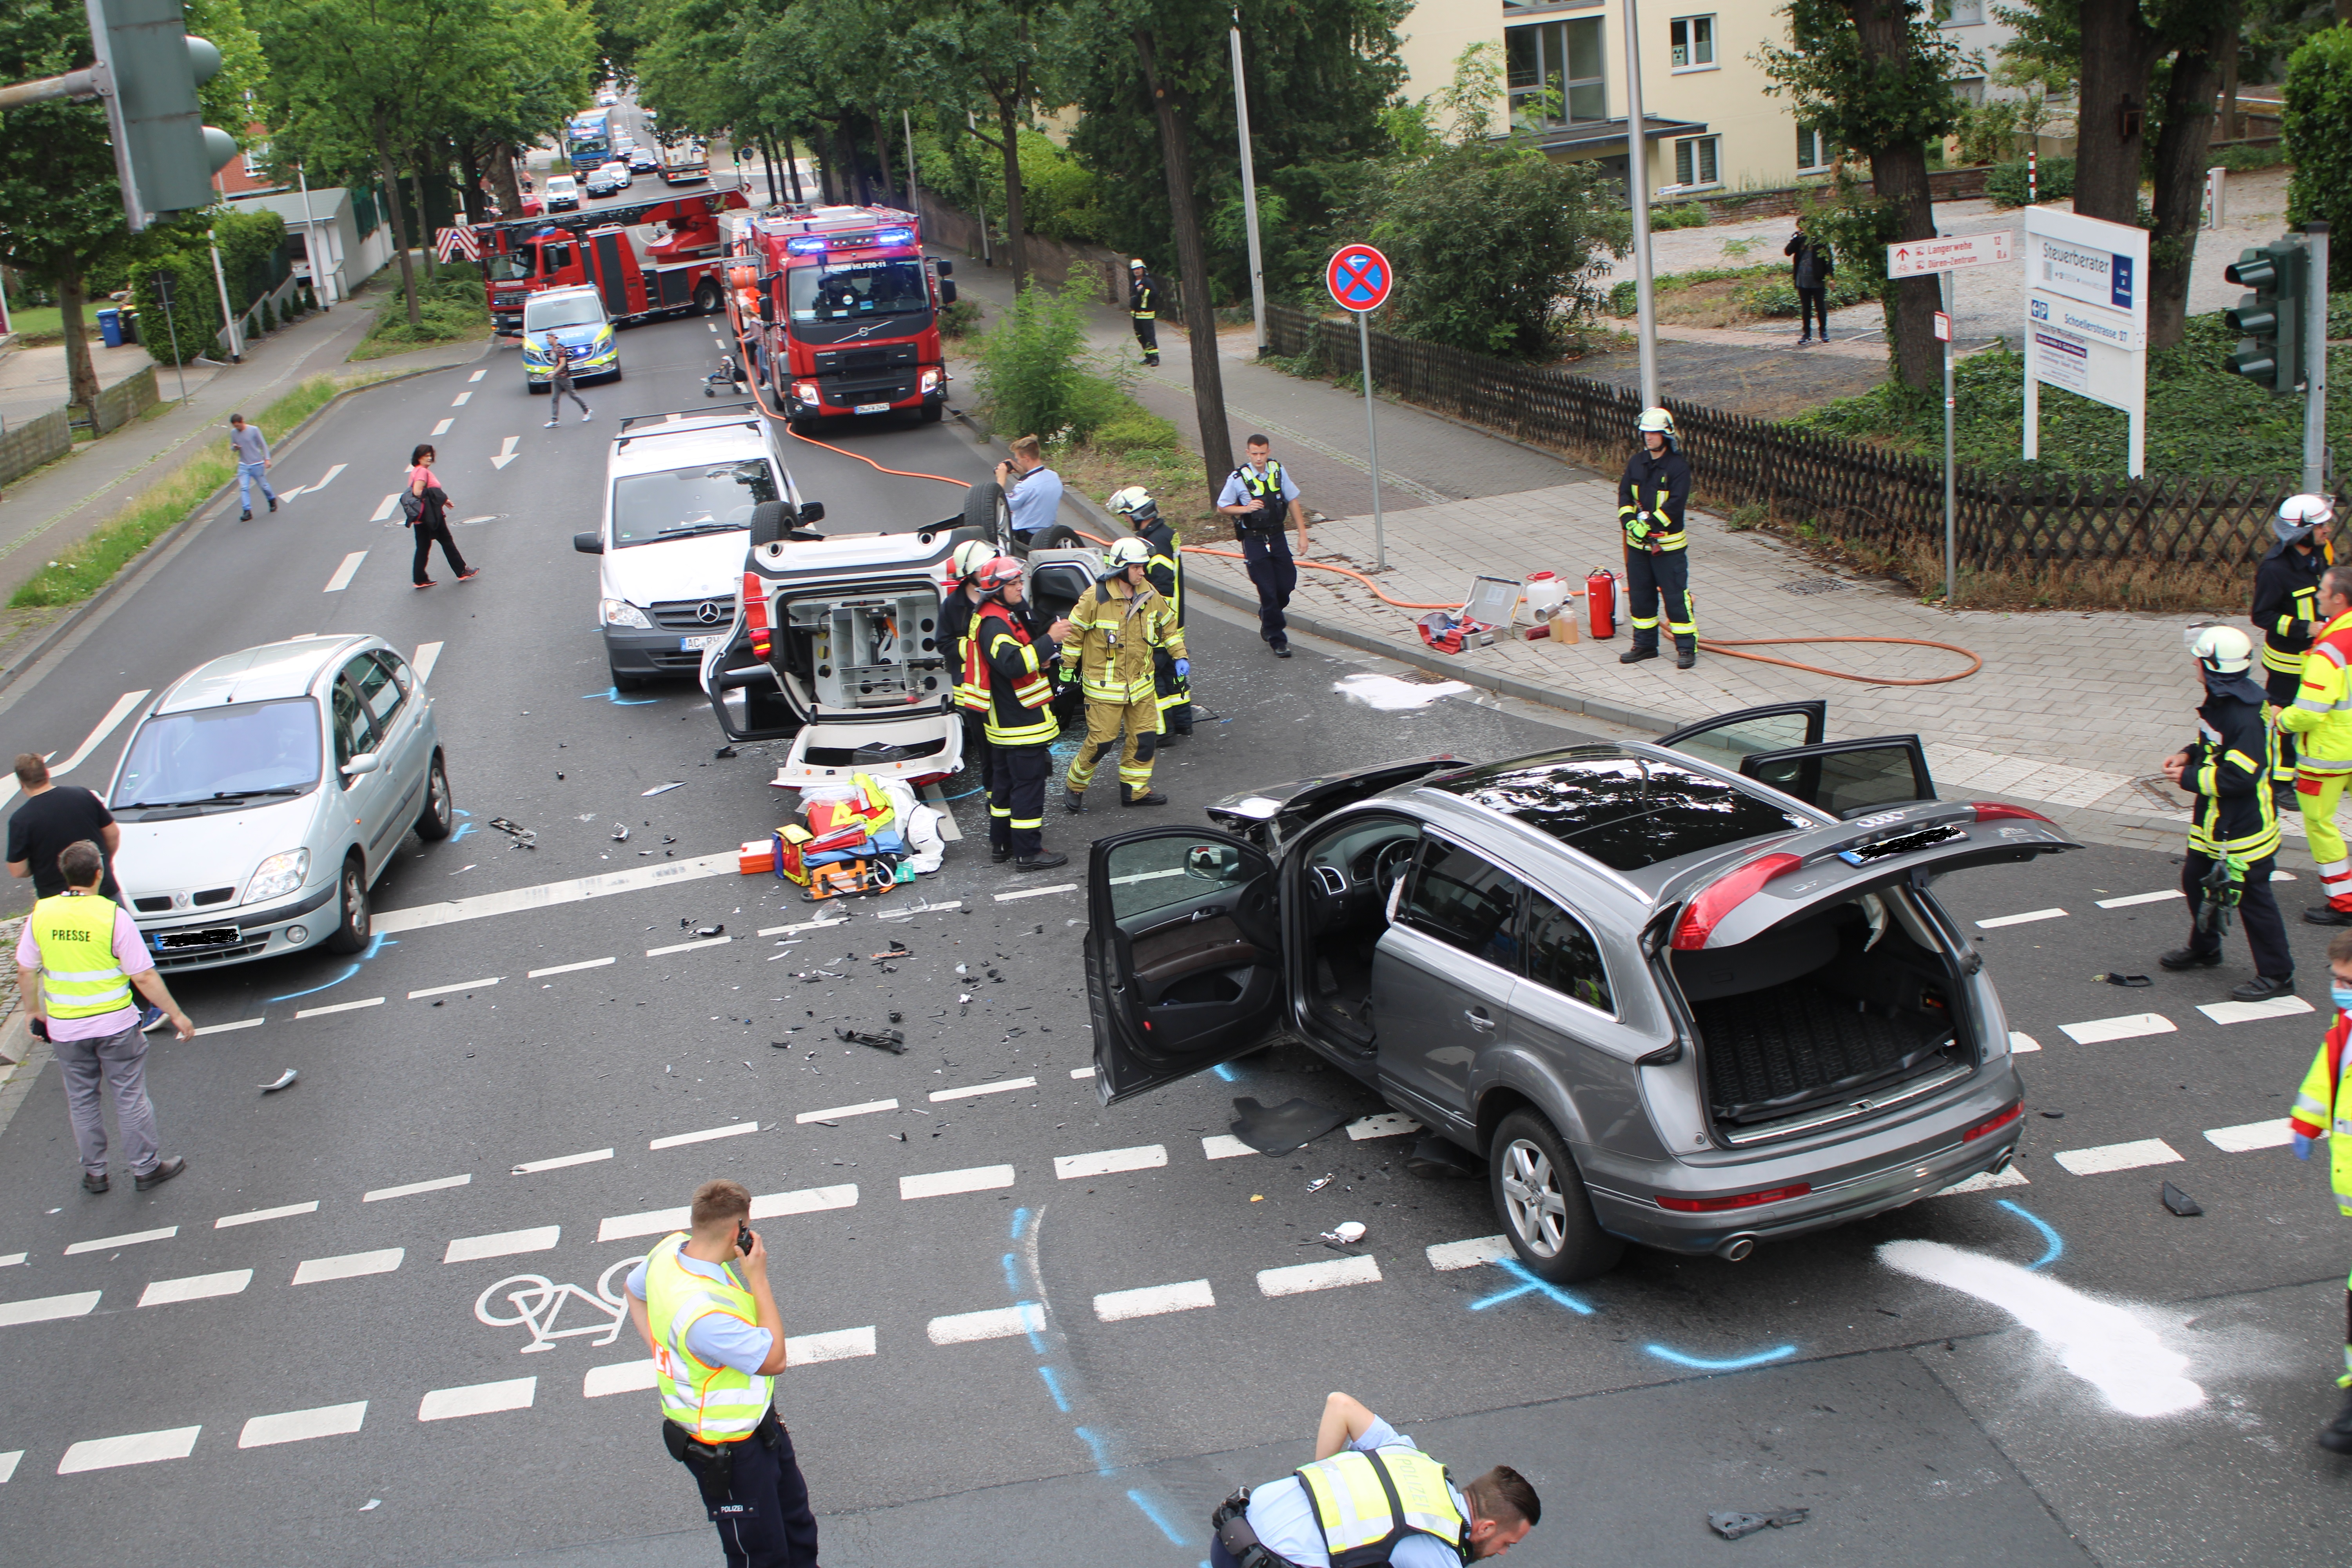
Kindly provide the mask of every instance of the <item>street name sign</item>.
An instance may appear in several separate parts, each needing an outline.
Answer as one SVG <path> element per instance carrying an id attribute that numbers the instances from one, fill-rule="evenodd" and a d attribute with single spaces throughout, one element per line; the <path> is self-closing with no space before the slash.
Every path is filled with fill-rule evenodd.
<path id="1" fill-rule="evenodd" d="M 1890 279 L 1903 279 L 1984 266 L 2006 264 L 2014 259 L 2011 235 L 2005 230 L 1990 233 L 1895 242 L 1887 246 L 1887 274 Z"/>

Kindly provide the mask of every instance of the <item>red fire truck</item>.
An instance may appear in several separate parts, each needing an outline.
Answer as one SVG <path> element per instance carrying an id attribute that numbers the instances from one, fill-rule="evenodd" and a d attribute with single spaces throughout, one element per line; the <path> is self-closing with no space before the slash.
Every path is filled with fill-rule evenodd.
<path id="1" fill-rule="evenodd" d="M 885 207 L 783 206 L 727 217 L 728 305 L 747 372 L 759 378 L 770 406 L 802 429 L 824 416 L 914 412 L 924 423 L 939 420 L 945 405 L 947 377 L 935 312 L 957 299 L 951 262 L 924 258 L 916 214 Z"/>
<path id="2" fill-rule="evenodd" d="M 667 196 L 653 202 L 610 205 L 572 213 L 475 226 L 486 267 L 488 303 L 495 331 L 505 336 L 520 332 L 524 304 L 530 294 L 547 288 L 587 284 L 598 288 L 610 318 L 620 323 L 690 311 L 707 314 L 719 310 L 723 294 L 719 279 L 721 214 L 749 205 L 740 187 Z"/>

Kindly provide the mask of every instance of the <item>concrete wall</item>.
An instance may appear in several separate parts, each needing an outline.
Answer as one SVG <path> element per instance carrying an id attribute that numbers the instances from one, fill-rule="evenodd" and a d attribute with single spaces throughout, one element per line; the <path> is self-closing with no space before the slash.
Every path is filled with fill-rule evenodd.
<path id="1" fill-rule="evenodd" d="M 43 465 L 68 454 L 72 445 L 68 412 L 61 407 L 31 420 L 17 423 L 0 435 L 0 485 L 8 483 Z"/>
<path id="2" fill-rule="evenodd" d="M 121 426 L 143 411 L 155 405 L 159 400 L 153 365 L 148 365 L 133 375 L 101 391 L 94 401 L 93 422 L 98 434 L 105 435 Z"/>
<path id="3" fill-rule="evenodd" d="M 1030 277 L 1059 290 L 1076 278 L 1086 283 L 1092 298 L 1122 306 L 1126 296 L 1126 258 L 1101 246 L 1070 245 L 1032 234 L 1026 237 L 1026 257 Z M 928 247 L 958 250 L 970 259 L 958 262 L 959 268 L 978 268 L 982 252 L 980 225 L 974 216 L 942 202 L 928 190 L 917 193 L 923 238 Z M 1009 266 L 1000 218 L 990 222 L 991 244 L 997 267 Z M 1181 310 L 1162 305 L 1161 317 L 1181 322 Z M 1162 279 L 1172 294 L 1172 279 Z"/>

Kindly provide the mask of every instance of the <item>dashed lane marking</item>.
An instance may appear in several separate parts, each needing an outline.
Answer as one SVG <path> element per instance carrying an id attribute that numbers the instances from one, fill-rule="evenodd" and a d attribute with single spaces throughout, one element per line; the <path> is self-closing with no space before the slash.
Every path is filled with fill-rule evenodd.
<path id="1" fill-rule="evenodd" d="M 1937 1196 L 1962 1194 L 1995 1189 L 2030 1184 L 2029 1179 L 2012 1166 L 2001 1172 L 1981 1172 L 1933 1195 Z"/>
<path id="2" fill-rule="evenodd" d="M 805 1124 L 898 1110 L 900 1104 L 895 1098 L 824 1110 L 800 1113 L 794 1118 L 797 1124 Z"/>
<path id="3" fill-rule="evenodd" d="M 1076 1155 L 1056 1157 L 1054 1162 L 1055 1175 L 1062 1180 L 1081 1179 L 1124 1172 L 1166 1167 L 1168 1161 L 1165 1145 L 1156 1144 Z"/>
<path id="4" fill-rule="evenodd" d="M 1204 1158 L 1212 1161 L 1243 1156 L 1258 1152 L 1237 1137 L 1228 1134 L 1203 1136 L 1202 1142 Z"/>
<path id="5" fill-rule="evenodd" d="M 2078 1175 L 2103 1173 L 2181 1162 L 2184 1158 L 2161 1139 L 2147 1139 L 2109 1145 L 2061 1152 L 2053 1156 L 2056 1163 L 2070 1173 Z"/>
<path id="6" fill-rule="evenodd" d="M 431 433 L 435 437 L 445 435 L 454 426 L 454 417 L 446 416 L 437 422 Z"/>
<path id="7" fill-rule="evenodd" d="M 12 1479 L 23 1458 L 24 1450 L 0 1452 L 0 1484 L 4 1484 Z"/>
<path id="8" fill-rule="evenodd" d="M 1015 1337 L 1044 1331 L 1048 1324 L 1043 1305 L 1024 1301 L 1013 1306 L 932 1318 L 928 1326 L 928 1337 L 934 1345 L 950 1345 Z"/>
<path id="9" fill-rule="evenodd" d="M 614 1159 L 615 1150 L 610 1146 L 601 1150 L 590 1151 L 516 1164 L 510 1172 L 514 1174 L 530 1174 Z"/>
<path id="10" fill-rule="evenodd" d="M 2217 1024 L 2225 1026 L 2250 1021 L 2307 1015 L 2315 1011 L 2311 1003 L 2299 996 L 2289 995 L 2259 1001 L 2237 1001 L 2199 1005 L 2198 1010 Z"/>
<path id="11" fill-rule="evenodd" d="M 69 773 L 89 758 L 106 739 L 150 693 L 148 689 L 123 693 L 65 762 L 51 765 L 52 777 Z"/>
<path id="12" fill-rule="evenodd" d="M 654 1390 L 657 1385 L 655 1364 L 650 1358 L 591 1368 L 584 1376 L 582 1392 L 584 1398 L 595 1398 Z"/>
<path id="13" fill-rule="evenodd" d="M 405 1248 L 394 1247 L 365 1252 L 305 1260 L 299 1265 L 290 1283 L 295 1286 L 328 1282 L 396 1271 L 404 1260 Z"/>
<path id="14" fill-rule="evenodd" d="M 1180 1311 L 1213 1308 L 1216 1303 L 1210 1281 L 1202 1279 L 1097 1294 L 1093 1300 L 1098 1320 L 1106 1323 Z"/>
<path id="15" fill-rule="evenodd" d="M 928 1097 L 931 1102 L 938 1103 L 1003 1092 L 1036 1088 L 1034 1076 L 1016 1079 L 931 1092 Z"/>
<path id="16" fill-rule="evenodd" d="M 1270 1299 L 1380 1281 L 1382 1277 L 1375 1258 L 1369 1256 L 1341 1258 L 1261 1270 L 1255 1275 L 1260 1292 Z"/>
<path id="17" fill-rule="evenodd" d="M 2065 917 L 2068 913 L 2064 909 L 2052 908 L 2023 912 L 2016 914 L 1976 921 L 1975 924 L 1980 929 L 1990 930 Z"/>
<path id="18" fill-rule="evenodd" d="M 441 985 L 408 991 L 407 999 L 418 999 L 492 987 L 499 984 L 501 977 L 493 976 L 465 983 Z"/>
<path id="19" fill-rule="evenodd" d="M 184 1427 L 77 1442 L 68 1448 L 56 1471 L 61 1475 L 184 1458 L 191 1452 L 203 1428 L 200 1425 Z"/>
<path id="20" fill-rule="evenodd" d="M 266 1022 L 266 1018 L 257 1017 L 198 1026 L 194 1032 L 198 1037 L 236 1031 L 261 1026 Z"/>
<path id="21" fill-rule="evenodd" d="M 374 1202 L 467 1185 L 471 1180 L 470 1173 L 369 1191 L 363 1194 L 362 1202 Z"/>
<path id="22" fill-rule="evenodd" d="M 446 1264 L 478 1261 L 554 1248 L 560 1240 L 561 1226 L 545 1226 L 454 1239 L 448 1242 L 443 1261 Z"/>
<path id="23" fill-rule="evenodd" d="M 1347 1125 L 1346 1131 L 1350 1141 L 1367 1141 L 1410 1134 L 1423 1130 L 1422 1124 L 1407 1115 L 1391 1112 L 1361 1118 Z"/>
<path id="24" fill-rule="evenodd" d="M 26 1263 L 29 1255 L 26 1252 L 20 1251 L 11 1254 L 0 1255 L 0 1268 L 22 1265 Z"/>
<path id="25" fill-rule="evenodd" d="M 874 1356 L 877 1352 L 876 1331 L 873 1325 L 788 1337 L 785 1342 L 787 1366 L 807 1365 L 834 1361 Z"/>
<path id="26" fill-rule="evenodd" d="M 461 407 L 469 403 L 472 395 L 471 391 L 462 391 L 453 399 L 452 407 Z"/>
<path id="27" fill-rule="evenodd" d="M 221 1216 L 215 1221 L 214 1228 L 222 1229 L 317 1212 L 320 1206 L 318 1199 L 303 1203 Z"/>
<path id="28" fill-rule="evenodd" d="M 429 641 L 418 644 L 411 662 L 417 679 L 428 681 L 446 644 L 441 641 Z"/>
<path id="29" fill-rule="evenodd" d="M 1015 1180 L 1014 1168 L 1008 1163 L 900 1177 L 899 1182 L 901 1200 L 961 1194 L 1012 1186 Z"/>
<path id="30" fill-rule="evenodd" d="M 725 935 L 646 949 L 646 956 L 649 958 L 731 943 L 732 938 Z"/>
<path id="31" fill-rule="evenodd" d="M 649 1142 L 648 1149 L 656 1151 L 758 1132 L 761 1125 L 757 1121 L 695 1131 L 656 1138 Z"/>
<path id="32" fill-rule="evenodd" d="M 760 929 L 755 934 L 763 937 L 791 934 L 807 931 L 820 930 L 849 924 L 849 917 L 844 916 L 837 919 L 827 919 Z"/>
<path id="33" fill-rule="evenodd" d="M 307 487 L 306 493 L 314 494 L 325 489 L 346 469 L 348 464 L 339 463 L 331 467 L 320 479 L 315 483 Z"/>
<path id="34" fill-rule="evenodd" d="M 2016 1031 L 2011 1031 L 2009 1037 L 2011 1054 L 2025 1054 L 2038 1052 L 2042 1049 L 2038 1040 L 2032 1036 Z"/>
<path id="35" fill-rule="evenodd" d="M 531 970 L 528 972 L 527 978 L 533 978 L 573 973 L 614 964 L 616 961 L 615 957 L 608 956 L 597 959 Z"/>
<path id="36" fill-rule="evenodd" d="M 1083 1068 L 1070 1069 L 1070 1077 L 1075 1080 L 1092 1079 L 1096 1075 L 1096 1068 L 1090 1066 Z"/>
<path id="37" fill-rule="evenodd" d="M 299 1020 L 366 1009 L 382 1005 L 385 999 L 382 996 L 355 1001 L 318 1006 L 298 1010 L 294 1017 Z"/>
<path id="38" fill-rule="evenodd" d="M 2104 910 L 2160 902 L 2186 898 L 2181 890 L 2175 889 L 2097 900 L 2097 907 Z"/>
<path id="39" fill-rule="evenodd" d="M 2202 1136 L 2217 1148 L 2228 1152 L 2241 1152 L 2289 1145 L 2293 1138 L 2293 1129 L 2287 1118 L 2203 1131 Z"/>
<path id="40" fill-rule="evenodd" d="M 740 874 L 737 851 L 730 852 L 460 899 L 376 913 L 373 927 L 379 934 L 394 934 L 501 914 L 544 908 L 647 889 L 675 882 Z"/>
<path id="41" fill-rule="evenodd" d="M 751 1218 L 762 1220 L 856 1206 L 860 1191 L 855 1183 L 761 1195 L 753 1197 Z M 599 1222 L 598 1243 L 666 1234 L 689 1227 L 690 1207 L 682 1206 L 607 1217 Z"/>
<path id="42" fill-rule="evenodd" d="M 1516 1255 L 1506 1236 L 1496 1235 L 1428 1246 L 1424 1251 L 1431 1268 L 1439 1271 L 1459 1270 L 1501 1260 Z"/>
<path id="43" fill-rule="evenodd" d="M 388 521 L 399 504 L 399 492 L 395 491 L 385 496 L 369 521 L 379 523 Z"/>
<path id="44" fill-rule="evenodd" d="M 994 895 L 995 901 L 1011 901 L 1077 890 L 1077 884 L 1066 883 L 1039 888 L 1021 889 Z"/>
<path id="45" fill-rule="evenodd" d="M 244 1426 L 237 1443 L 239 1448 L 257 1447 L 357 1433 L 362 1429 L 368 1402 L 358 1402 L 252 1417 Z"/>
<path id="46" fill-rule="evenodd" d="M 327 593 L 339 593 L 348 588 L 368 552 L 362 551 L 348 553 L 322 590 Z"/>
<path id="47" fill-rule="evenodd" d="M 483 380 L 487 373 L 486 369 L 478 369 L 467 377 L 467 384 L 478 384 Z"/>
<path id="48" fill-rule="evenodd" d="M 75 1256 L 175 1237 L 179 1227 L 174 1226 L 100 1238 L 68 1245 L 64 1250 L 66 1256 Z"/>
<path id="49" fill-rule="evenodd" d="M 0 1303 L 0 1327 L 84 1316 L 94 1309 L 103 1292 L 96 1290 L 5 1303 Z"/>
<path id="50" fill-rule="evenodd" d="M 2177 1027 L 2169 1019 L 2159 1014 L 2143 1013 L 2059 1026 L 2061 1030 L 2077 1044 L 2106 1043 L 2178 1031 Z"/>
<path id="51" fill-rule="evenodd" d="M 253 1269 L 247 1268 L 173 1279 L 152 1281 L 144 1289 L 138 1303 L 140 1307 L 183 1302 L 242 1293 L 251 1283 Z"/>
<path id="52" fill-rule="evenodd" d="M 420 1401 L 417 1419 L 422 1422 L 453 1419 L 531 1407 L 535 1397 L 536 1376 L 430 1391 Z"/>

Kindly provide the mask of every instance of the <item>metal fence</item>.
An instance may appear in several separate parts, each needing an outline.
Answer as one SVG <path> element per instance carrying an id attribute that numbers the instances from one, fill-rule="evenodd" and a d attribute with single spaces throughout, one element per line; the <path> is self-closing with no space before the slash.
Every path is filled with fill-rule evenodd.
<path id="1" fill-rule="evenodd" d="M 1956 545 L 1959 561 L 1977 569 L 2034 562 L 2131 561 L 2236 565 L 2255 562 L 2273 542 L 2266 523 L 2292 476 L 2001 479 L 1962 467 L 1956 479 Z M 1785 521 L 1811 522 L 1827 534 L 1895 550 L 1915 542 L 1942 542 L 1943 483 L 1940 463 L 1668 398 L 1699 494 L 1722 510 L 1757 503 Z M 1374 331 L 1370 339 L 1377 390 L 1538 446 L 1562 450 L 1612 471 L 1634 447 L 1639 393 L 1604 382 Z M 1336 374 L 1359 371 L 1358 342 L 1351 324 L 1317 319 L 1292 307 L 1267 308 L 1268 348 L 1286 357 L 1311 353 Z"/>

